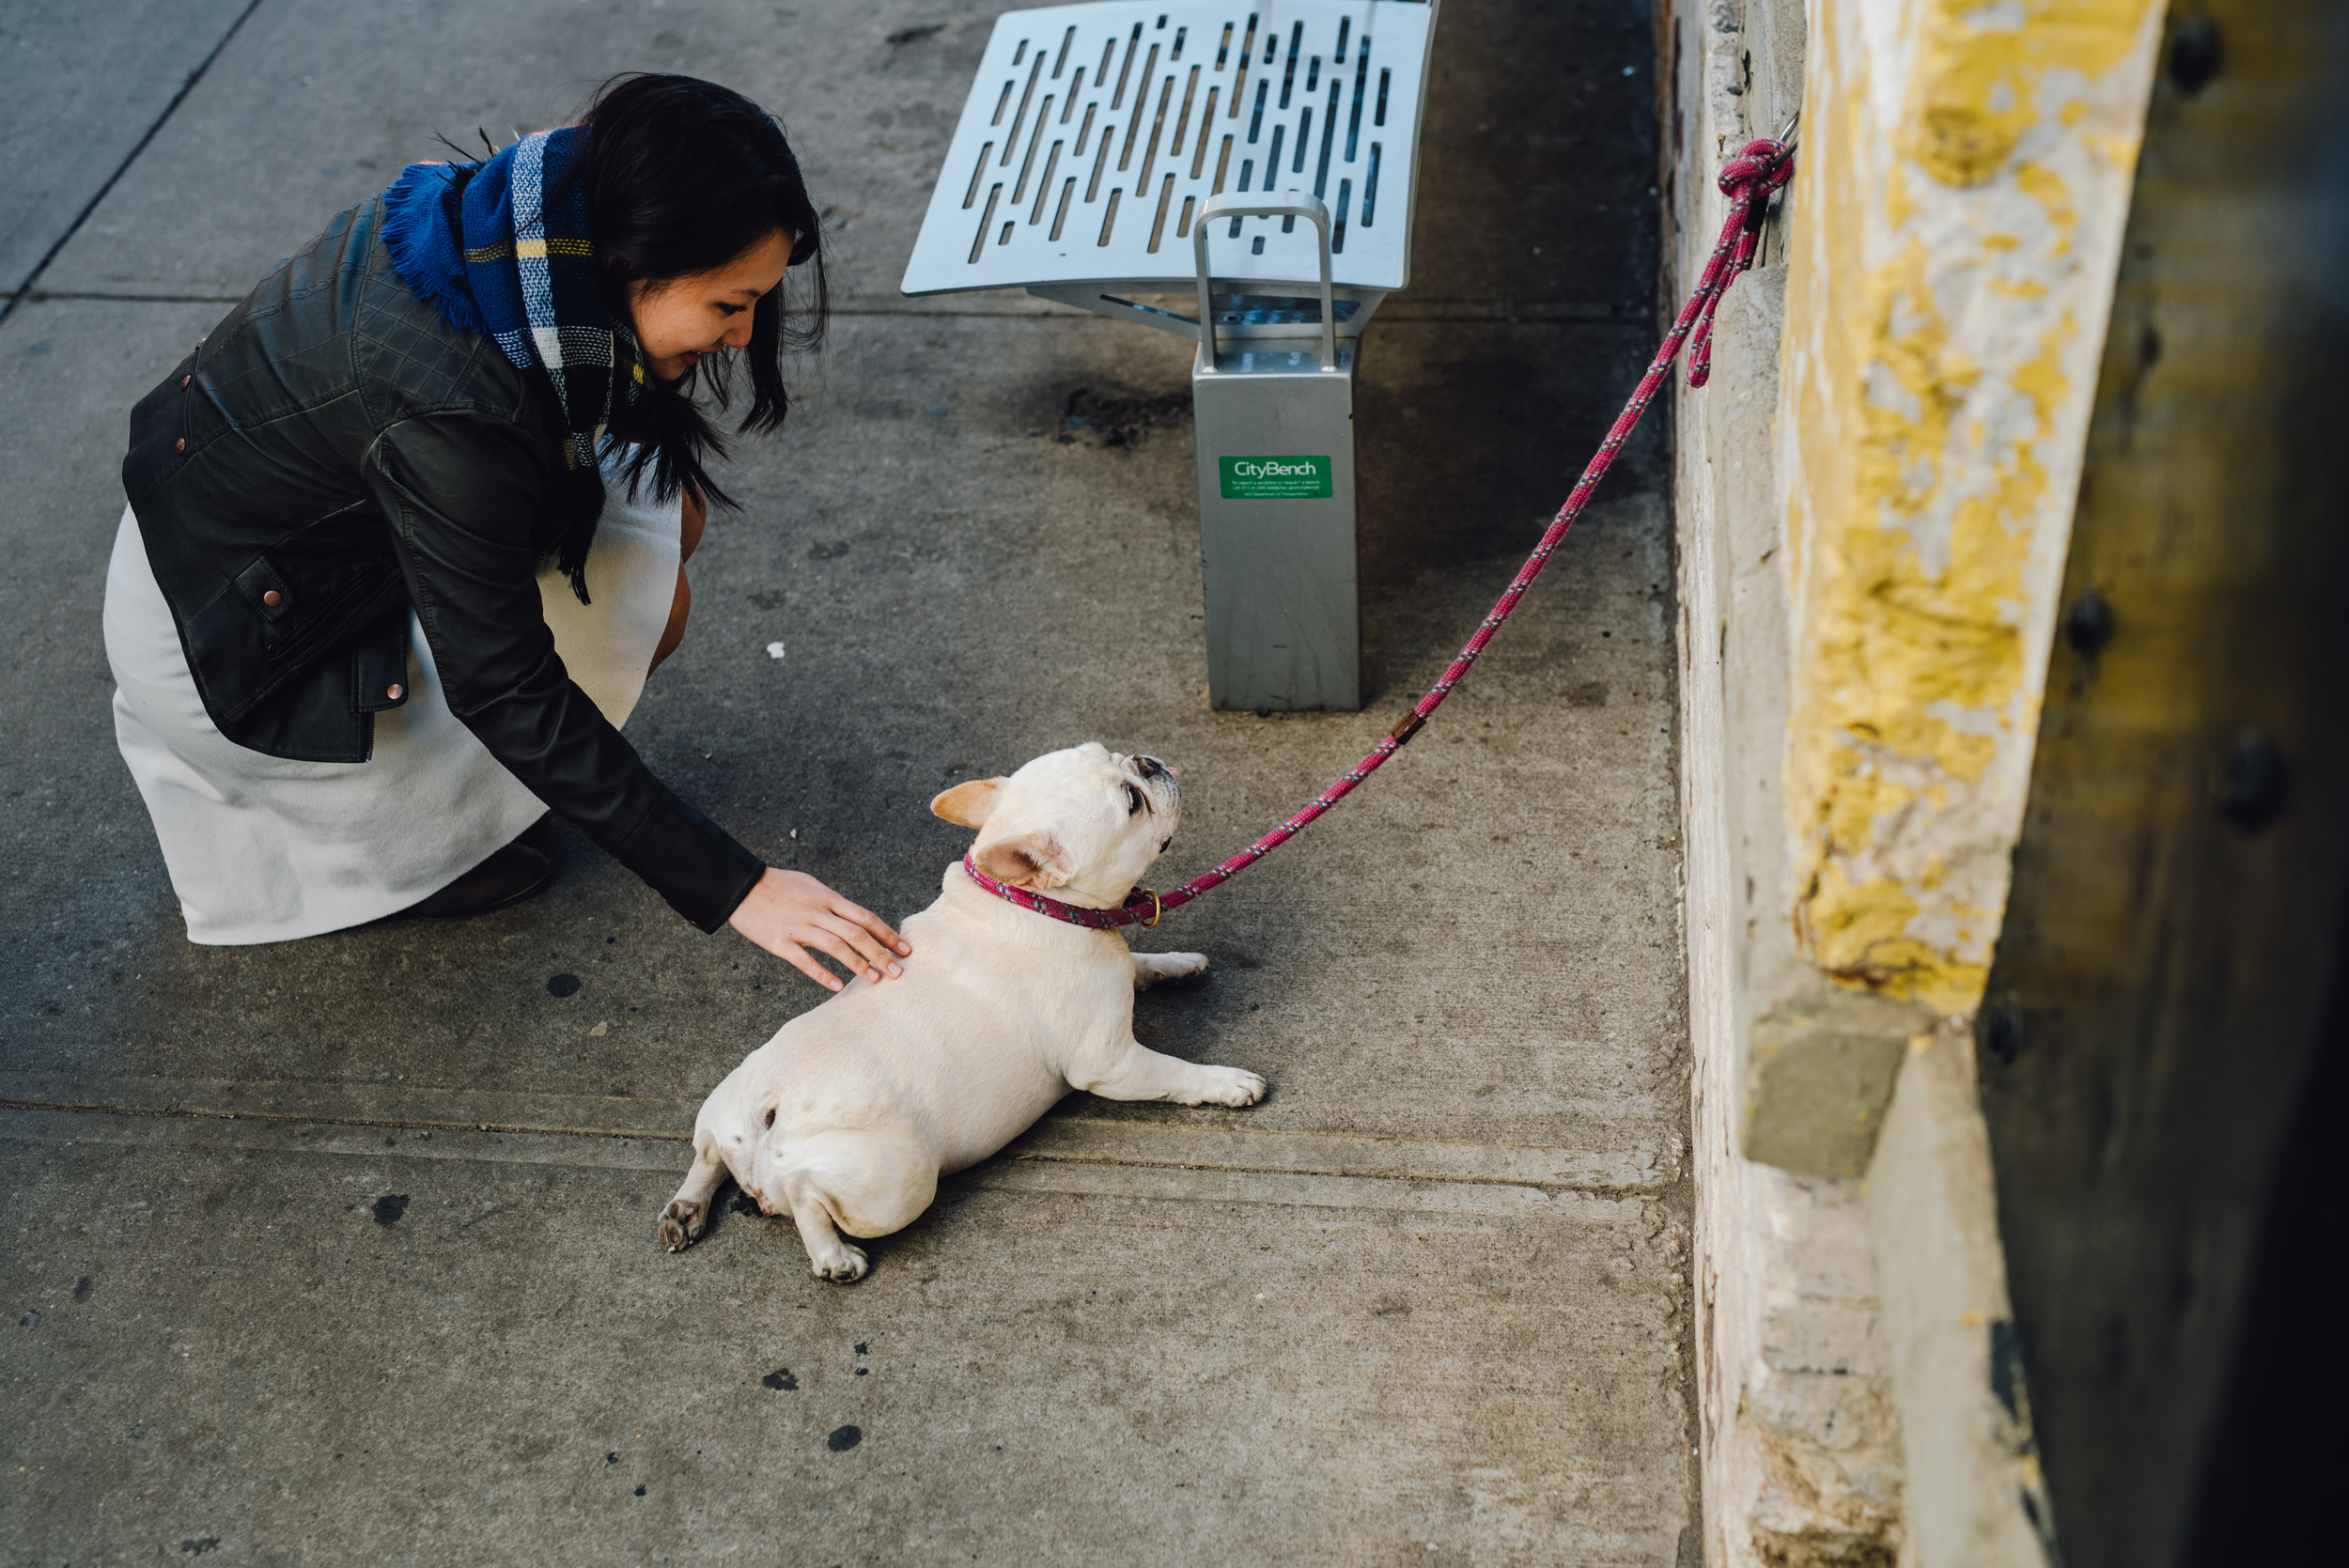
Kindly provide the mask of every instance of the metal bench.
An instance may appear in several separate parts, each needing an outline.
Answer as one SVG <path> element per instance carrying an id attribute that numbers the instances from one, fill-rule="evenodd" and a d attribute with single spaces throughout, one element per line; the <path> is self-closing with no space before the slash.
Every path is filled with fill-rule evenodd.
<path id="1" fill-rule="evenodd" d="M 1432 0 L 1302 0 L 1180 4 L 1109 0 L 1008 12 L 996 23 L 900 287 L 909 296 L 1009 287 L 1201 341 L 1193 379 L 1210 700 L 1215 708 L 1351 709 L 1361 706 L 1352 396 L 1361 333 L 1387 294 L 1407 285 L 1418 125 L 1437 7 Z M 1196 300 L 1196 316 L 1134 297 L 1172 294 Z"/>

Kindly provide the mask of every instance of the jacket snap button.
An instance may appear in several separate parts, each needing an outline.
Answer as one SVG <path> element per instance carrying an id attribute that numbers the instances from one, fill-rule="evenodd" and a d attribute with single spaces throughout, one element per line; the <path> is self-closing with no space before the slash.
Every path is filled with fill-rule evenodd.
<path id="1" fill-rule="evenodd" d="M 404 687 L 398 683 L 394 683 L 386 689 L 386 698 L 396 702 L 400 700 L 404 693 Z"/>
<path id="2" fill-rule="evenodd" d="M 192 376 L 183 376 L 180 386 L 183 389 L 187 388 L 192 382 Z"/>
<path id="3" fill-rule="evenodd" d="M 187 443 L 185 438 L 180 438 L 176 442 L 175 450 L 181 453 L 185 452 Z"/>
<path id="4" fill-rule="evenodd" d="M 283 594 L 279 591 L 272 588 L 264 592 L 261 598 L 262 603 L 269 608 L 275 608 L 283 602 Z"/>

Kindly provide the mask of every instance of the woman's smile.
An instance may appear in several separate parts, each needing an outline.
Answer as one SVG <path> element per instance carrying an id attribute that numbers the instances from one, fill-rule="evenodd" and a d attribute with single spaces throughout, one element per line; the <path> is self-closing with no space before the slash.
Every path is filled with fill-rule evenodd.
<path id="1" fill-rule="evenodd" d="M 792 239 L 779 226 L 725 265 L 708 272 L 684 276 L 658 284 L 633 279 L 626 285 L 630 306 L 648 370 L 662 381 L 676 380 L 710 354 L 749 345 L 757 303 L 780 286 L 792 251 Z"/>

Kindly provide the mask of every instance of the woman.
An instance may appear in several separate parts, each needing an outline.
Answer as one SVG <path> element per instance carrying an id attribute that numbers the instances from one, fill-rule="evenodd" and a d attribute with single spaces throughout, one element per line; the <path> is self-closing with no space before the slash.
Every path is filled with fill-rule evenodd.
<path id="1" fill-rule="evenodd" d="M 608 83 L 580 124 L 528 137 L 477 165 L 417 164 L 274 271 L 133 411 L 124 477 L 129 502 L 109 577 L 106 621 L 118 741 L 154 820 L 194 941 L 241 944 L 309 936 L 407 909 L 455 915 L 505 906 L 543 885 L 547 862 L 511 839 L 549 806 L 575 823 L 706 932 L 725 924 L 837 990 L 811 947 L 878 983 L 910 949 L 884 922 L 802 874 L 770 867 L 660 784 L 617 732 L 649 668 L 676 645 L 689 601 L 681 564 L 700 532 L 700 497 L 732 505 L 703 467 L 724 444 L 692 395 L 726 408 L 733 369 L 752 384 L 742 432 L 774 430 L 788 408 L 778 358 L 819 335 L 825 319 L 820 226 L 780 127 L 739 94 L 687 77 L 634 75 Z M 812 263 L 814 310 L 786 324 L 786 270 Z"/>

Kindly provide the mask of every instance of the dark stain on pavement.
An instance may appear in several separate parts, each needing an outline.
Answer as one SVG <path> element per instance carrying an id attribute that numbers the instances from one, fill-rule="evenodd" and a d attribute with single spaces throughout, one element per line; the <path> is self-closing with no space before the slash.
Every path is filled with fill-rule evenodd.
<path id="1" fill-rule="evenodd" d="M 87 1300 L 93 1289 L 92 1277 L 85 1276 L 78 1279 L 72 1292 L 72 1299 L 78 1302 Z"/>
<path id="2" fill-rule="evenodd" d="M 760 1379 L 761 1384 L 768 1389 L 782 1391 L 792 1391 L 798 1389 L 798 1381 L 787 1367 L 779 1367 Z"/>
<path id="3" fill-rule="evenodd" d="M 833 1452 L 847 1452 L 861 1443 L 863 1435 L 859 1427 L 851 1424 L 839 1427 L 827 1436 L 827 1447 Z"/>
<path id="4" fill-rule="evenodd" d="M 1133 449 L 1143 445 L 1153 432 L 1184 427 L 1191 422 L 1191 399 L 1188 391 L 1155 396 L 1123 396 L 1099 394 L 1089 388 L 1080 388 L 1068 395 L 1054 439 L 1064 446 L 1082 442 L 1097 448 Z"/>
<path id="5" fill-rule="evenodd" d="M 390 1227 L 400 1219 L 410 1201 L 409 1194 L 388 1194 L 378 1198 L 373 1204 L 372 1215 L 375 1222 L 381 1226 Z"/>
<path id="6" fill-rule="evenodd" d="M 583 983 L 577 976 L 568 973 L 557 973 L 547 981 L 547 990 L 556 998 L 567 998 L 576 994 L 582 989 Z"/>

